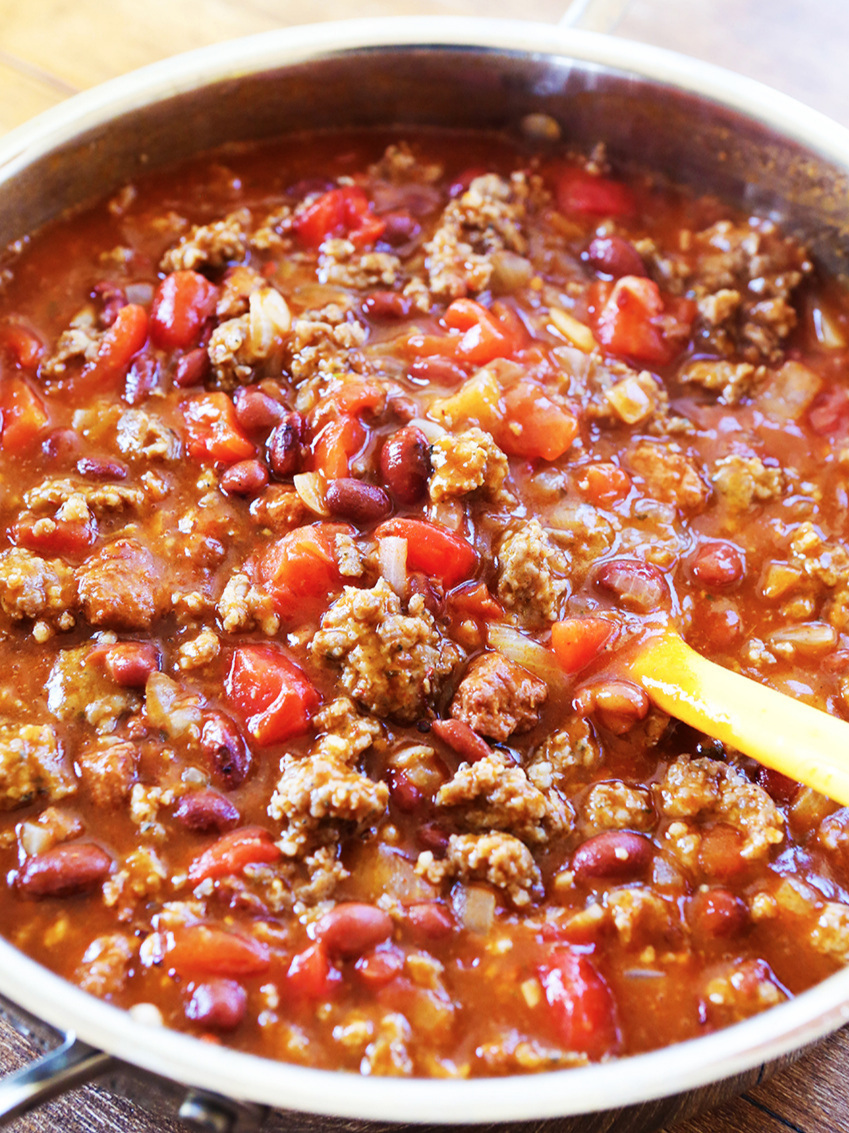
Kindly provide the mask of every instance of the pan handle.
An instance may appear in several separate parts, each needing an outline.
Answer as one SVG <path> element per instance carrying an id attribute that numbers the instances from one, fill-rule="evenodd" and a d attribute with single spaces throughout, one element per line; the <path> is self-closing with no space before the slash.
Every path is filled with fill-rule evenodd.
<path id="1" fill-rule="evenodd" d="M 4 1127 L 20 1116 L 36 1108 L 47 1101 L 108 1072 L 117 1064 L 114 1058 L 78 1040 L 73 1032 L 67 1032 L 60 1046 L 0 1080 L 0 1127 Z"/>

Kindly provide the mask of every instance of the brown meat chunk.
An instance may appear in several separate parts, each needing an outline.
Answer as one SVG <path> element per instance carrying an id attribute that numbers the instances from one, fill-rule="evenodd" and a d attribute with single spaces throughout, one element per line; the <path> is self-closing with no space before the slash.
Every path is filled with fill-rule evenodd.
<path id="1" fill-rule="evenodd" d="M 461 657 L 459 649 L 439 633 L 421 595 L 412 595 L 405 615 L 399 598 L 381 577 L 372 589 L 346 588 L 321 619 L 321 628 L 310 645 L 311 654 L 317 660 L 341 664 L 340 682 L 345 691 L 376 715 L 410 722 L 422 712 L 427 701 L 438 689 L 442 678 L 448 674 Z"/>
<path id="2" fill-rule="evenodd" d="M 312 845 L 338 837 L 340 823 L 365 826 L 384 814 L 388 800 L 388 789 L 385 783 L 374 781 L 355 767 L 359 758 L 382 734 L 381 726 L 377 721 L 358 714 L 351 701 L 343 697 L 335 700 L 313 718 L 317 729 L 326 729 L 306 758 L 285 754 L 280 765 L 281 774 L 268 808 L 269 816 L 284 824 L 280 844 L 285 854 L 299 856 Z"/>
<path id="3" fill-rule="evenodd" d="M 785 475 L 779 467 L 767 467 L 758 456 L 747 457 L 735 454 L 722 458 L 716 462 L 711 478 L 713 485 L 731 512 L 744 512 L 756 503 L 777 498 L 784 493 L 785 485 Z"/>
<path id="4" fill-rule="evenodd" d="M 124 412 L 119 419 L 117 425 L 117 444 L 121 452 L 131 460 L 146 465 L 156 459 L 170 464 L 179 459 L 181 452 L 180 440 L 176 433 L 165 425 L 155 416 L 142 409 L 134 408 Z"/>
<path id="5" fill-rule="evenodd" d="M 704 509 L 710 496 L 710 489 L 701 478 L 692 462 L 678 450 L 666 444 L 644 442 L 637 445 L 628 456 L 627 461 L 631 469 L 645 481 L 649 494 L 654 498 L 663 502 L 675 504 L 683 513 L 694 514 Z"/>
<path id="6" fill-rule="evenodd" d="M 575 715 L 565 728 L 550 735 L 534 753 L 526 768 L 528 776 L 534 784 L 545 792 L 555 785 L 562 789 L 581 777 L 599 767 L 602 761 L 602 755 L 597 741 L 594 737 L 586 720 Z"/>
<path id="7" fill-rule="evenodd" d="M 221 323 L 213 330 L 208 347 L 208 353 L 218 385 L 227 390 L 251 380 L 256 369 L 271 359 L 279 358 L 291 327 L 291 315 L 285 299 L 275 288 L 266 286 L 253 292 L 249 296 L 247 313 Z"/>
<path id="8" fill-rule="evenodd" d="M 106 733 L 113 731 L 120 716 L 139 710 L 142 698 L 132 690 L 118 685 L 107 673 L 102 665 L 91 659 L 92 649 L 87 645 L 60 651 L 57 655 L 47 682 L 47 707 L 57 719 L 67 722 L 82 718 L 99 732 Z"/>
<path id="9" fill-rule="evenodd" d="M 114 808 L 128 797 L 135 775 L 137 760 L 137 749 L 131 741 L 103 738 L 81 751 L 77 758 L 83 786 L 97 806 Z"/>
<path id="10" fill-rule="evenodd" d="M 766 371 L 762 368 L 757 368 L 749 363 L 733 363 L 726 360 L 694 360 L 684 368 L 680 375 L 680 381 L 693 384 L 712 392 L 718 392 L 720 401 L 728 405 L 736 405 L 750 390 L 752 386 Z"/>
<path id="11" fill-rule="evenodd" d="M 291 371 L 294 378 L 299 382 L 319 374 L 328 375 L 334 372 L 346 372 L 359 369 L 362 363 L 356 354 L 357 349 L 366 341 L 366 327 L 354 317 L 352 305 L 337 302 L 316 310 L 307 311 L 293 320 L 291 336 Z"/>
<path id="12" fill-rule="evenodd" d="M 538 867 L 529 849 L 518 839 L 507 833 L 493 832 L 485 834 L 451 835 L 445 858 L 438 861 L 430 850 L 419 855 L 416 872 L 437 886 L 450 879 L 459 878 L 464 881 L 483 880 L 501 890 L 517 908 L 523 908 L 542 896 L 542 878 Z"/>
<path id="13" fill-rule="evenodd" d="M 0 809 L 7 810 L 30 803 L 37 794 L 44 794 L 51 802 L 61 799 L 75 791 L 74 779 L 67 766 L 57 734 L 53 726 L 1 723 L 0 728 Z"/>
<path id="14" fill-rule="evenodd" d="M 378 287 L 391 287 L 397 282 L 401 266 L 399 258 L 392 253 L 359 250 L 352 241 L 344 238 L 332 238 L 324 240 L 320 250 L 318 277 L 321 283 L 360 290 Z"/>
<path id="15" fill-rule="evenodd" d="M 849 906 L 833 901 L 825 904 L 811 932 L 811 942 L 815 950 L 822 954 L 835 957 L 842 963 L 849 961 Z"/>
<path id="16" fill-rule="evenodd" d="M 252 217 L 247 209 L 240 209 L 219 220 L 206 225 L 196 225 L 174 246 L 165 253 L 160 265 L 162 271 L 169 273 L 180 270 L 196 270 L 203 267 L 219 267 L 229 262 L 242 261 L 247 250 L 247 230 Z"/>
<path id="17" fill-rule="evenodd" d="M 429 495 L 434 502 L 463 496 L 479 489 L 491 498 L 498 499 L 508 472 L 508 459 L 490 435 L 477 427 L 473 427 L 458 434 L 447 434 L 437 439 L 431 448 L 431 465 L 433 470 L 429 484 Z"/>
<path id="18" fill-rule="evenodd" d="M 28 619 L 44 618 L 62 628 L 69 628 L 74 624 L 73 611 L 77 604 L 77 591 L 73 571 L 60 560 L 46 560 L 25 549 L 14 547 L 0 553 L 0 610 L 13 621 Z"/>
<path id="19" fill-rule="evenodd" d="M 33 511 L 59 508 L 80 496 L 90 511 L 98 518 L 125 511 L 137 512 L 141 510 L 146 500 L 145 492 L 139 488 L 114 483 L 96 484 L 68 477 L 47 480 L 27 492 L 24 498 L 27 507 Z"/>
<path id="20" fill-rule="evenodd" d="M 711 1024 L 716 1027 L 727 1026 L 757 1014 L 786 1000 L 788 996 L 767 962 L 761 959 L 748 959 L 727 963 L 724 971 L 714 975 L 705 983 L 703 997 Z"/>
<path id="21" fill-rule="evenodd" d="M 147 629 L 160 613 L 161 592 L 160 565 L 145 547 L 132 539 L 119 539 L 100 550 L 79 568 L 78 577 L 80 601 L 85 615 L 90 624 L 118 629 Z"/>
<path id="22" fill-rule="evenodd" d="M 650 793 L 646 789 L 633 787 L 619 780 L 595 784 L 588 793 L 583 806 L 583 818 L 589 830 L 622 829 L 649 830 L 655 825 L 656 819 Z"/>
<path id="23" fill-rule="evenodd" d="M 217 610 L 223 630 L 227 633 L 247 632 L 257 627 L 268 636 L 276 634 L 280 625 L 279 616 L 274 612 L 271 600 L 264 592 L 254 585 L 246 574 L 238 572 L 229 579 L 218 603 Z"/>
<path id="24" fill-rule="evenodd" d="M 497 593 L 502 602 L 517 612 L 526 625 L 537 625 L 558 620 L 563 600 L 568 595 L 570 563 L 565 553 L 555 547 L 537 519 L 532 519 L 517 530 L 506 532 L 498 547 L 499 575 Z"/>
<path id="25" fill-rule="evenodd" d="M 567 805 L 553 789 L 545 793 L 530 781 L 524 770 L 503 754 L 495 752 L 473 763 L 463 763 L 450 781 L 440 788 L 435 799 L 437 805 L 453 809 L 460 824 L 474 831 L 502 830 L 530 843 L 543 843 L 567 830 L 570 825 L 570 813 Z"/>
<path id="26" fill-rule="evenodd" d="M 502 742 L 515 732 L 524 732 L 534 727 L 539 719 L 539 708 L 547 698 L 548 690 L 544 682 L 519 665 L 496 652 L 487 652 L 475 658 L 469 666 L 452 702 L 451 715 L 485 736 Z"/>
<path id="27" fill-rule="evenodd" d="M 130 966 L 138 951 L 138 942 L 131 937 L 121 933 L 115 933 L 98 937 L 93 940 L 84 953 L 81 964 L 74 979 L 82 989 L 101 998 L 106 998 L 123 988 L 126 982 Z"/>

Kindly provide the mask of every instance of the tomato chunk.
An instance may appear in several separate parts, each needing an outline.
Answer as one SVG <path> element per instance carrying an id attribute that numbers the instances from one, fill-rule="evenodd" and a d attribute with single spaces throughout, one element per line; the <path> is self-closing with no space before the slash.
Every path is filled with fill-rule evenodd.
<path id="1" fill-rule="evenodd" d="M 383 233 L 386 226 L 384 221 L 374 215 L 371 204 L 363 190 L 356 186 L 342 186 L 328 191 L 299 211 L 294 219 L 294 228 L 303 243 L 311 247 L 318 247 L 328 237 L 343 236 L 359 247 L 374 243 Z"/>
<path id="2" fill-rule="evenodd" d="M 342 972 L 330 963 L 326 948 L 320 942 L 310 946 L 293 957 L 287 972 L 286 981 L 291 992 L 306 999 L 314 1000 L 327 999 L 342 985 Z"/>
<path id="3" fill-rule="evenodd" d="M 23 368 L 36 368 L 44 352 L 44 346 L 40 338 L 28 327 L 20 323 L 7 323 L 0 328 L 0 346 L 14 361 L 17 366 Z"/>
<path id="4" fill-rule="evenodd" d="M 637 202 L 633 191 L 626 185 L 613 179 L 594 175 L 584 168 L 576 167 L 566 167 L 557 175 L 555 193 L 559 210 L 567 214 L 576 213 L 593 216 L 632 217 L 637 213 Z"/>
<path id="5" fill-rule="evenodd" d="M 631 490 L 632 483 L 629 475 L 617 465 L 605 461 L 585 466 L 579 485 L 588 501 L 597 506 L 611 505 L 625 498 Z"/>
<path id="6" fill-rule="evenodd" d="M 283 853 L 274 843 L 271 834 L 265 828 L 252 826 L 234 830 L 224 835 L 192 862 L 188 875 L 193 882 L 241 873 L 246 865 L 269 863 L 279 860 Z"/>
<path id="7" fill-rule="evenodd" d="M 324 425 L 315 437 L 311 445 L 313 470 L 323 472 L 328 479 L 339 479 L 349 476 L 351 459 L 359 453 L 366 439 L 366 429 L 355 416 L 345 415 Z"/>
<path id="8" fill-rule="evenodd" d="M 101 341 L 96 358 L 83 369 L 82 377 L 89 379 L 92 384 L 108 383 L 116 379 L 125 377 L 132 359 L 145 345 L 148 333 L 148 314 L 144 307 L 137 304 L 127 304 L 118 310 L 115 320 L 105 333 Z"/>
<path id="9" fill-rule="evenodd" d="M 644 277 L 623 276 L 611 287 L 607 284 L 596 284 L 591 287 L 594 306 L 595 333 L 599 343 L 613 353 L 634 358 L 640 361 L 667 364 L 679 353 L 684 340 L 689 333 L 695 313 L 695 306 L 688 300 L 664 300 L 656 283 Z"/>
<path id="10" fill-rule="evenodd" d="M 506 416 L 505 424 L 497 431 L 497 439 L 500 445 L 507 453 L 528 458 L 540 458 L 550 461 L 557 459 L 567 451 L 578 434 L 579 424 L 576 416 L 553 403 L 545 394 L 541 387 L 532 382 L 523 381 L 518 383 L 504 394 L 503 400 Z"/>
<path id="11" fill-rule="evenodd" d="M 255 447 L 242 430 L 238 423 L 233 402 L 225 392 L 214 392 L 199 395 L 181 403 L 180 409 L 186 425 L 186 447 L 190 458 L 200 462 L 208 460 L 231 464 L 255 455 Z"/>
<path id="12" fill-rule="evenodd" d="M 467 361 L 477 365 L 484 365 L 498 358 L 509 358 L 523 345 L 527 337 L 520 320 L 509 308 L 503 307 L 491 310 L 468 298 L 460 298 L 451 303 L 442 319 L 448 328 L 463 332 L 452 345 L 450 353 L 459 361 Z"/>
<path id="13" fill-rule="evenodd" d="M 167 965 L 186 978 L 193 978 L 199 975 L 210 975 L 235 977 L 257 975 L 268 970 L 270 963 L 269 951 L 266 945 L 248 936 L 205 925 L 193 925 L 175 929 L 166 947 L 164 959 Z"/>
<path id="14" fill-rule="evenodd" d="M 567 619 L 552 625 L 552 647 L 559 662 L 567 672 L 578 672 L 594 660 L 603 647 L 614 635 L 616 628 L 612 622 L 603 618 L 587 616 Z"/>
<path id="15" fill-rule="evenodd" d="M 306 732 L 312 715 L 320 703 L 319 694 L 302 670 L 289 660 L 275 646 L 259 645 L 246 645 L 235 649 L 225 684 L 227 696 L 244 717 L 248 732 L 258 744 L 269 745 Z"/>
<path id="16" fill-rule="evenodd" d="M 421 571 L 431 577 L 440 579 L 446 588 L 451 588 L 470 576 L 476 567 L 478 559 L 476 551 L 465 539 L 446 528 L 423 520 L 400 518 L 393 518 L 381 524 L 375 533 L 377 540 L 388 535 L 407 539 L 407 564 L 412 571 Z"/>
<path id="17" fill-rule="evenodd" d="M 275 609 L 282 617 L 309 616 L 324 605 L 329 594 L 340 585 L 341 580 L 334 552 L 334 539 L 337 534 L 352 531 L 344 524 L 316 524 L 295 529 L 267 547 L 252 565 L 252 572 L 272 598 Z"/>
<path id="18" fill-rule="evenodd" d="M 0 446 L 4 451 L 17 455 L 22 455 L 31 449 L 49 422 L 48 413 L 40 398 L 22 378 L 7 378 L 0 388 L 0 411 L 2 411 L 2 434 L 0 438 Z"/>
<path id="19" fill-rule="evenodd" d="M 608 986 L 588 956 L 582 953 L 564 948 L 554 948 L 547 961 L 539 966 L 538 973 L 559 1041 L 570 1050 L 584 1053 L 593 1061 L 615 1051 L 619 1044 L 619 1032 L 616 1015 L 615 1002 Z"/>
<path id="20" fill-rule="evenodd" d="M 60 515 L 49 520 L 42 516 L 38 517 L 30 512 L 20 517 L 13 527 L 11 533 L 16 544 L 50 557 L 77 554 L 92 546 L 97 536 L 97 529 L 94 519 L 90 513 L 81 517 L 65 518 Z"/>
<path id="21" fill-rule="evenodd" d="M 160 283 L 153 301 L 151 316 L 151 337 L 155 345 L 167 349 L 183 349 L 196 344 L 202 326 L 214 311 L 218 297 L 218 289 L 203 276 L 195 271 L 186 270 L 173 272 Z"/>

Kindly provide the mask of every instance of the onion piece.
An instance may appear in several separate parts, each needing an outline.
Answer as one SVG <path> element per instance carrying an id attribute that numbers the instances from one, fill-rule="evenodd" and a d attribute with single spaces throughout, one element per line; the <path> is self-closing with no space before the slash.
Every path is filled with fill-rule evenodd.
<path id="1" fill-rule="evenodd" d="M 407 556 L 408 544 L 406 539 L 398 536 L 387 536 L 378 540 L 378 556 L 381 574 L 395 593 L 402 598 L 406 596 L 408 587 Z"/>
<path id="2" fill-rule="evenodd" d="M 569 313 L 563 309 L 555 306 L 550 308 L 549 313 L 550 323 L 560 336 L 583 353 L 588 354 L 598 347 L 592 330 Z"/>
<path id="3" fill-rule="evenodd" d="M 325 498 L 326 488 L 326 483 L 321 473 L 315 472 L 297 473 L 293 478 L 293 483 L 296 491 L 303 502 L 312 512 L 323 517 L 328 517 L 330 513 L 327 507 Z"/>
<path id="4" fill-rule="evenodd" d="M 542 679 L 550 686 L 562 687 L 567 677 L 552 651 L 527 637 L 515 628 L 499 623 L 488 625 L 487 634 L 488 645 L 503 655 Z"/>
<path id="5" fill-rule="evenodd" d="M 451 894 L 453 909 L 458 920 L 468 930 L 485 936 L 491 932 L 496 908 L 496 898 L 492 890 L 484 886 L 459 884 L 454 887 Z"/>
<path id="6" fill-rule="evenodd" d="M 827 652 L 833 649 L 837 642 L 837 633 L 833 626 L 824 622 L 811 622 L 788 626 L 770 633 L 767 640 L 770 645 L 780 645 L 791 646 L 795 652 L 805 655 L 815 655 Z"/>

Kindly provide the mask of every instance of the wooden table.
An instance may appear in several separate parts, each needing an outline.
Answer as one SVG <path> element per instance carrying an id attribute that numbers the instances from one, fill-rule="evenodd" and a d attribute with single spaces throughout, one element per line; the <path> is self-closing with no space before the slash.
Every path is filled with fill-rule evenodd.
<path id="1" fill-rule="evenodd" d="M 139 66 L 188 49 L 286 25 L 367 16 L 412 15 L 488 15 L 556 22 L 570 5 L 564 0 L 321 0 L 166 0 L 0 0 L 0 132 L 6 131 L 77 92 Z M 574 0 L 571 10 L 582 26 L 680 50 L 756 77 L 849 124 L 849 86 L 844 75 L 849 37 L 848 0 L 629 0 Z M 666 1133 L 849 1133 L 849 1033 L 842 1031 L 784 1073 L 711 1114 L 667 1129 Z M 17 1122 L 20 1133 L 178 1133 L 185 1125 L 149 1118 L 143 1110 L 91 1086 Z M 32 1058 L 32 1046 L 0 1023 L 0 1073 Z"/>

